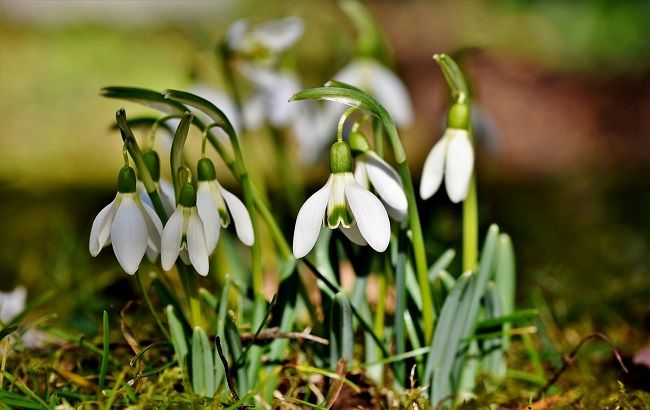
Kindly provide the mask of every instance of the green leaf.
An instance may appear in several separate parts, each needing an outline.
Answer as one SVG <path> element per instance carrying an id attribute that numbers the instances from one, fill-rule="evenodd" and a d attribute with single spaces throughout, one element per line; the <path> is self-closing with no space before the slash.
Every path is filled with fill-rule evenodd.
<path id="1" fill-rule="evenodd" d="M 191 356 L 192 362 L 192 387 L 195 394 L 205 397 L 212 397 L 216 389 L 214 377 L 214 358 L 206 333 L 198 326 L 194 328 L 192 339 L 192 352 Z"/>
<path id="2" fill-rule="evenodd" d="M 167 305 L 166 310 L 170 331 L 171 341 L 174 347 L 174 350 L 177 356 L 179 364 L 184 365 L 185 363 L 185 359 L 188 353 L 188 348 L 184 328 L 181 321 L 177 317 L 176 311 L 172 305 Z"/>
<path id="3" fill-rule="evenodd" d="M 348 364 L 352 361 L 353 355 L 354 343 L 352 323 L 352 310 L 348 298 L 344 293 L 339 292 L 333 297 L 332 304 L 330 322 L 330 368 L 335 369 L 339 359 L 345 360 Z"/>
<path id="4" fill-rule="evenodd" d="M 187 111 L 181 119 L 180 123 L 177 128 L 173 139 L 170 155 L 170 160 L 174 189 L 177 202 L 181 186 L 181 181 L 179 181 L 179 171 L 182 165 L 183 155 L 183 150 L 189 130 L 190 125 L 192 122 L 193 115 Z"/>
<path id="5" fill-rule="evenodd" d="M 162 306 L 166 306 L 171 305 L 173 308 L 174 315 L 177 321 L 179 321 L 185 333 L 189 334 L 191 332 L 191 328 L 183 313 L 179 302 L 159 276 L 155 273 L 152 277 L 152 283 Z"/>
<path id="6" fill-rule="evenodd" d="M 235 134 L 232 124 L 223 112 L 211 102 L 194 94 L 188 92 L 177 90 L 166 90 L 163 92 L 165 99 L 177 102 L 198 109 L 206 114 L 230 136 Z"/>
<path id="7" fill-rule="evenodd" d="M 481 344 L 481 350 L 483 351 L 482 366 L 484 372 L 498 379 L 502 379 L 505 375 L 506 370 L 505 353 L 503 343 L 502 334 L 498 334 L 494 337 L 483 340 Z M 498 292 L 493 282 L 489 282 L 486 291 L 484 299 L 484 314 L 487 320 L 500 317 L 502 314 Z"/>
<path id="8" fill-rule="evenodd" d="M 505 233 L 500 235 L 499 240 L 499 250 L 494 279 L 498 291 L 502 306 L 502 313 L 506 315 L 512 313 L 515 307 L 516 277 L 516 268 L 515 257 L 512 243 L 510 237 Z"/>
<path id="9" fill-rule="evenodd" d="M 17 324 L 13 324 L 5 327 L 0 330 L 0 341 L 1 341 L 6 337 L 18 329 L 19 326 Z"/>
<path id="10" fill-rule="evenodd" d="M 445 54 L 436 54 L 432 57 L 439 65 L 447 82 L 452 94 L 452 98 L 457 102 L 464 102 L 469 96 L 469 92 L 466 80 L 462 72 L 456 62 L 452 58 Z"/>
<path id="11" fill-rule="evenodd" d="M 325 83 L 325 87 L 335 87 L 353 90 L 358 92 L 363 93 L 363 90 L 353 85 L 347 83 L 332 79 Z"/>
<path id="12" fill-rule="evenodd" d="M 428 275 L 429 279 L 432 283 L 441 275 L 442 271 L 446 270 L 449 265 L 455 257 L 455 251 L 452 249 L 448 249 L 437 259 L 429 269 Z"/>
<path id="13" fill-rule="evenodd" d="M 107 310 L 103 310 L 103 346 L 102 359 L 99 377 L 99 387 L 100 391 L 104 389 L 106 376 L 108 369 L 109 358 L 110 350 L 109 327 L 109 320 Z"/>
<path id="14" fill-rule="evenodd" d="M 186 107 L 176 101 L 165 99 L 164 95 L 156 91 L 142 88 L 115 86 L 111 86 L 100 89 L 100 95 L 109 98 L 121 99 L 130 101 L 150 107 L 167 114 L 182 114 L 186 111 Z"/>

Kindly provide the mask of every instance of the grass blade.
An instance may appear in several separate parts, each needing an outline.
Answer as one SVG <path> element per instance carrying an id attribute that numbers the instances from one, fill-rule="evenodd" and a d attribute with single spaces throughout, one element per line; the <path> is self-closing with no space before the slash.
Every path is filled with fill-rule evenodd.
<path id="1" fill-rule="evenodd" d="M 109 356 L 110 352 L 109 325 L 109 320 L 107 310 L 103 310 L 103 346 L 102 359 L 99 377 L 99 393 L 101 393 L 105 385 L 106 375 L 108 370 Z"/>
<path id="2" fill-rule="evenodd" d="M 354 342 L 352 326 L 352 312 L 350 304 L 347 297 L 344 293 L 340 292 L 334 296 L 331 310 L 330 327 L 330 365 L 332 369 L 336 369 L 339 359 L 343 359 L 348 363 L 352 362 L 353 354 Z"/>
<path id="3" fill-rule="evenodd" d="M 204 330 L 197 326 L 194 329 L 192 339 L 192 351 L 191 355 L 192 369 L 192 388 L 197 395 L 202 396 L 212 397 L 216 389 L 214 375 L 214 360 L 213 353 L 206 334 Z"/>

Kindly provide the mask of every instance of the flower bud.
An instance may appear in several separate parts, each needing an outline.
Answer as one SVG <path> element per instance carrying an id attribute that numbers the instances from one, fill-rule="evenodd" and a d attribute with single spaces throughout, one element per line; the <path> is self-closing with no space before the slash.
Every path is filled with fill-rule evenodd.
<path id="1" fill-rule="evenodd" d="M 349 134 L 348 141 L 349 145 L 353 156 L 355 157 L 366 152 L 366 151 L 370 150 L 370 146 L 368 141 L 362 133 L 358 131 L 355 131 Z"/>
<path id="2" fill-rule="evenodd" d="M 352 168 L 352 157 L 350 147 L 347 142 L 341 141 L 337 141 L 331 146 L 330 151 L 330 171 L 335 174 L 338 173 L 351 172 Z"/>
<path id="3" fill-rule="evenodd" d="M 451 107 L 448 114 L 447 119 L 447 127 L 457 129 L 468 129 L 470 122 L 470 112 L 468 104 L 462 103 L 454 103 Z"/>
<path id="4" fill-rule="evenodd" d="M 185 182 L 182 187 L 179 194 L 179 199 L 178 203 L 182 206 L 187 207 L 194 207 L 196 204 L 196 192 L 192 184 L 188 182 Z"/>
<path id="5" fill-rule="evenodd" d="M 121 193 L 132 193 L 136 191 L 136 180 L 135 171 L 128 165 L 121 168 L 119 172 L 118 179 L 118 191 Z"/>
<path id="6" fill-rule="evenodd" d="M 216 179 L 216 173 L 214 165 L 210 159 L 206 158 L 202 158 L 198 161 L 197 168 L 197 175 L 198 181 L 210 181 Z"/>
<path id="7" fill-rule="evenodd" d="M 142 157 L 147 169 L 150 174 L 153 181 L 155 182 L 159 181 L 160 177 L 160 160 L 158 155 L 154 150 L 150 150 L 142 152 Z"/>

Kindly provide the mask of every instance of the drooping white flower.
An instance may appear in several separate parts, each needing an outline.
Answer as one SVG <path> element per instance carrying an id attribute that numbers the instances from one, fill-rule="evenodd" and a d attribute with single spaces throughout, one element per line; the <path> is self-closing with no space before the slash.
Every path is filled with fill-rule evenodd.
<path id="1" fill-rule="evenodd" d="M 377 193 L 384 204 L 389 215 L 395 220 L 399 221 L 403 220 L 407 212 L 408 204 L 400 176 L 391 165 L 384 160 L 376 153 L 370 149 L 370 146 L 365 136 L 361 133 L 357 131 L 353 131 L 348 138 L 352 153 L 355 157 L 355 168 L 354 177 L 362 186 L 368 189 L 372 186 Z"/>
<path id="2" fill-rule="evenodd" d="M 197 204 L 198 212 L 204 227 L 208 255 L 213 252 L 217 244 L 221 227 L 227 228 L 232 219 L 238 237 L 246 246 L 252 246 L 254 242 L 254 233 L 251 218 L 244 204 L 233 194 L 221 186 L 216 178 L 216 173 L 212 161 L 207 158 L 201 158 L 197 167 L 198 184 L 197 193 Z"/>
<path id="3" fill-rule="evenodd" d="M 0 321 L 4 326 L 21 313 L 25 309 L 27 294 L 27 289 L 23 286 L 18 286 L 12 291 L 4 292 L 0 291 Z"/>
<path id="4" fill-rule="evenodd" d="M 208 250 L 204 226 L 197 209 L 196 202 L 196 193 L 191 183 L 185 183 L 180 191 L 178 205 L 163 229 L 161 241 L 161 261 L 163 269 L 167 271 L 171 270 L 179 255 L 185 264 L 191 264 L 201 276 L 207 276 L 209 269 Z"/>
<path id="5" fill-rule="evenodd" d="M 445 185 L 447 193 L 452 202 L 457 203 L 464 201 L 468 193 L 474 165 L 474 152 L 469 136 L 469 132 L 465 129 L 447 128 L 443 136 L 434 146 L 428 155 L 424 163 L 420 185 L 420 195 L 422 199 L 427 199 L 434 195 L 440 186 L 444 175 Z"/>
<path id="6" fill-rule="evenodd" d="M 374 250 L 381 252 L 386 251 L 390 238 L 390 223 L 385 208 L 377 197 L 358 183 L 351 172 L 352 160 L 350 149 L 347 143 L 340 141 L 333 144 L 330 153 L 330 165 L 331 173 L 326 185 L 310 197 L 302 206 L 297 217 L 293 240 L 293 253 L 296 258 L 301 258 L 308 254 L 314 245 L 325 221 L 330 229 L 338 228 L 353 242 L 359 245 L 370 245 Z"/>
<path id="7" fill-rule="evenodd" d="M 136 192 L 136 181 L 134 169 L 126 165 L 120 171 L 118 179 L 118 192 L 114 200 L 99 212 L 92 225 L 89 244 L 89 249 L 92 256 L 97 256 L 103 247 L 111 243 L 117 259 L 124 271 L 131 275 L 136 272 L 145 253 L 153 263 L 156 259 L 160 250 L 160 238 L 163 227 L 159 218 L 153 209 L 148 205 L 142 202 Z"/>
<path id="8" fill-rule="evenodd" d="M 18 286 L 12 291 L 4 292 L 0 291 L 0 322 L 4 327 L 18 317 L 26 309 L 27 289 L 23 286 Z M 10 337 L 17 336 L 24 346 L 30 348 L 37 348 L 42 347 L 47 339 L 47 335 L 37 329 L 31 328 L 27 328 L 14 333 Z M 0 354 L 4 353 L 5 344 L 0 344 Z"/>
<path id="9" fill-rule="evenodd" d="M 265 124 L 269 124 L 278 129 L 289 129 L 296 138 L 299 148 L 300 158 L 307 163 L 311 163 L 321 152 L 335 131 L 335 118 L 340 115 L 337 108 L 336 112 L 325 106 L 320 106 L 316 101 L 306 101 L 300 104 L 291 104 L 287 102 L 297 92 L 304 89 L 297 76 L 291 73 L 278 71 L 270 68 L 250 65 L 242 65 L 242 74 L 255 86 L 255 90 L 244 104 L 244 122 L 248 130 L 256 130 Z"/>
<path id="10" fill-rule="evenodd" d="M 354 86 L 362 90 L 375 97 L 387 110 L 398 126 L 408 126 L 412 122 L 413 116 L 413 109 L 407 89 L 401 80 L 391 71 L 375 60 L 367 58 L 359 58 L 354 60 L 335 75 L 334 79 Z"/>
<path id="11" fill-rule="evenodd" d="M 251 27 L 247 19 L 238 20 L 229 27 L 226 36 L 226 41 L 229 49 L 249 59 L 273 61 L 278 55 L 292 46 L 301 38 L 304 32 L 304 24 L 301 18 L 295 17 L 288 17 L 281 19 L 273 20 L 260 24 L 255 27 Z"/>

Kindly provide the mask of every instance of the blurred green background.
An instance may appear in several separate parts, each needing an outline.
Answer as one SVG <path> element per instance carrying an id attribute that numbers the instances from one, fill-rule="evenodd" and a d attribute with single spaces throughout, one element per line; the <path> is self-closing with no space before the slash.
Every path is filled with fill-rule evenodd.
<path id="1" fill-rule="evenodd" d="M 650 312 L 650 2 L 588 1 L 558 2 L 514 1 L 368 2 L 369 7 L 385 31 L 393 53 L 394 68 L 408 86 L 416 111 L 416 123 L 402 132 L 416 183 L 426 154 L 440 133 L 448 97 L 444 82 L 431 56 L 438 51 L 456 55 L 470 77 L 481 120 L 478 157 L 479 196 L 482 232 L 494 221 L 512 236 L 518 255 L 520 304 L 526 306 L 545 300 L 560 327 L 558 336 L 573 343 L 590 330 L 605 330 L 629 352 L 648 342 Z M 306 21 L 306 31 L 294 55 L 305 87 L 323 84 L 352 57 L 355 46 L 355 28 L 334 2 L 298 1 L 2 1 L 0 5 L 0 202 L 4 230 L 0 252 L 0 291 L 26 284 L 32 297 L 52 288 L 58 296 L 46 309 L 59 315 L 56 320 L 81 331 L 95 332 L 100 310 L 107 305 L 119 307 L 137 295 L 134 281 L 120 270 L 108 248 L 95 260 L 88 254 L 87 239 L 94 216 L 114 196 L 116 172 L 121 162 L 119 135 L 110 130 L 116 108 L 125 107 L 130 116 L 149 111 L 139 106 L 101 98 L 97 91 L 107 85 L 130 85 L 155 89 L 188 88 L 194 80 L 224 88 L 213 49 L 233 20 L 246 16 L 256 21 L 296 14 Z M 431 259 L 460 241 L 460 211 L 441 193 L 421 205 Z M 325 160 L 306 171 L 307 192 L 314 192 L 327 169 Z M 293 231 L 291 207 L 276 207 L 288 238 Z M 271 179 L 260 169 L 255 178 Z"/>

